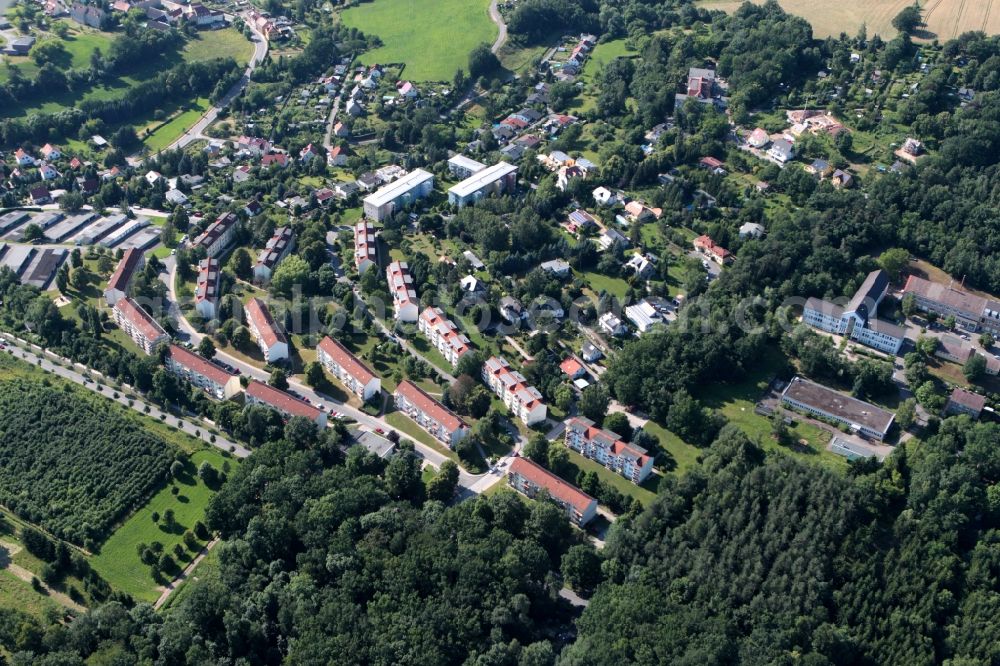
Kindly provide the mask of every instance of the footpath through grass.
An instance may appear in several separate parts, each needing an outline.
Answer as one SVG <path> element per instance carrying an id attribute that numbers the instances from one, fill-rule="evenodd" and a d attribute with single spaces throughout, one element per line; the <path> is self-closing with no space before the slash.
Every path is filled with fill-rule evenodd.
<path id="1" fill-rule="evenodd" d="M 385 63 L 406 63 L 403 78 L 419 81 L 451 81 L 457 69 L 468 70 L 468 54 L 479 43 L 492 44 L 499 31 L 488 15 L 489 0 L 435 0 L 431 2 L 418 2 L 414 0 L 374 0 L 346 10 L 340 15 L 344 24 L 380 38 L 384 45 L 365 53 L 359 58 L 364 64 Z"/>
<path id="2" fill-rule="evenodd" d="M 238 463 L 233 459 L 227 458 L 220 452 L 206 449 L 193 454 L 182 475 L 165 486 L 143 507 L 118 528 L 102 547 L 100 553 L 91 559 L 92 567 L 114 587 L 130 594 L 138 600 L 153 602 L 159 595 L 159 584 L 151 578 L 150 567 L 142 562 L 137 551 L 138 544 L 151 545 L 154 541 L 163 544 L 163 552 L 168 554 L 175 560 L 178 570 L 187 565 L 196 554 L 185 548 L 185 557 L 178 561 L 173 552 L 175 544 L 183 544 L 183 533 L 204 518 L 205 508 L 217 489 L 208 487 L 197 475 L 197 468 L 206 461 L 220 472 L 227 461 L 232 469 Z M 168 526 L 163 517 L 168 509 L 174 511 L 174 523 Z M 155 512 L 160 515 L 159 522 L 154 522 L 151 515 Z M 165 577 L 173 578 L 176 571 L 164 573 Z M 172 493 L 176 486 L 177 494 Z"/>

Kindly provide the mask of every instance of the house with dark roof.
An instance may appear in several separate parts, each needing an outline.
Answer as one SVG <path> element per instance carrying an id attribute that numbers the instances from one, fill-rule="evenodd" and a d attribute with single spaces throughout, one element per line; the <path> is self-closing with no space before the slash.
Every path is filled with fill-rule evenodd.
<path id="1" fill-rule="evenodd" d="M 986 398 L 980 395 L 961 388 L 955 388 L 952 392 L 945 408 L 945 413 L 950 415 L 965 414 L 969 415 L 974 419 L 978 419 L 986 405 Z"/>

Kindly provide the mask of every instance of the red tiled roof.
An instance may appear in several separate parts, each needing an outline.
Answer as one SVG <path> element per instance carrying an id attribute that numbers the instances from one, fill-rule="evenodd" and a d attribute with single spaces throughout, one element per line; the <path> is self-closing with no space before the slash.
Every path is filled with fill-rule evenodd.
<path id="1" fill-rule="evenodd" d="M 318 348 L 329 356 L 349 374 L 356 380 L 363 385 L 376 378 L 376 376 L 364 363 L 337 341 L 327 336 L 319 343 Z"/>
<path id="2" fill-rule="evenodd" d="M 416 299 L 416 293 L 408 269 L 406 262 L 394 261 L 387 268 L 387 277 L 390 291 L 393 296 L 395 301 L 400 304 L 406 304 L 411 302 Z"/>
<path id="3" fill-rule="evenodd" d="M 470 347 L 468 338 L 459 332 L 455 324 L 450 320 L 445 317 L 443 312 L 440 308 L 428 307 L 421 313 L 421 317 L 427 325 L 437 333 L 439 337 L 443 338 L 449 346 L 454 350 L 458 357 L 469 351 Z"/>
<path id="4" fill-rule="evenodd" d="M 224 385 L 236 376 L 227 372 L 198 355 L 180 346 L 171 343 L 168 348 L 168 356 L 175 362 L 193 372 L 206 378 L 219 385 Z"/>
<path id="5" fill-rule="evenodd" d="M 592 497 L 535 463 L 523 457 L 517 457 L 511 465 L 510 470 L 511 474 L 517 474 L 536 486 L 546 489 L 552 497 L 572 506 L 579 513 L 585 512 L 591 503 L 595 501 Z"/>
<path id="6" fill-rule="evenodd" d="M 220 272 L 218 260 L 209 258 L 199 262 L 199 273 L 197 279 L 195 297 L 198 302 L 207 301 L 214 301 L 218 294 Z"/>
<path id="7" fill-rule="evenodd" d="M 262 338 L 266 346 L 270 348 L 279 343 L 287 343 L 285 336 L 282 330 L 278 327 L 266 305 L 259 299 L 255 297 L 249 300 L 246 305 L 246 309 L 247 315 L 250 319 Z"/>
<path id="8" fill-rule="evenodd" d="M 376 262 L 376 248 L 374 236 L 374 227 L 369 223 L 365 221 L 359 221 L 355 226 L 355 264 L 357 269 L 365 259 Z"/>
<path id="9" fill-rule="evenodd" d="M 120 310 L 123 317 L 131 323 L 133 327 L 139 330 L 147 340 L 151 341 L 166 336 L 166 332 L 155 319 L 154 319 L 133 300 L 127 297 L 118 300 L 114 308 Z"/>
<path id="10" fill-rule="evenodd" d="M 958 404 L 977 411 L 982 411 L 986 404 L 986 398 L 982 396 L 960 388 L 955 388 L 950 396 L 949 401 L 953 403 Z"/>
<path id="11" fill-rule="evenodd" d="M 430 396 L 419 387 L 408 380 L 404 380 L 397 385 L 396 393 L 400 394 L 409 402 L 417 406 L 420 410 L 439 423 L 451 433 L 467 425 L 462 419 Z"/>
<path id="12" fill-rule="evenodd" d="M 246 388 L 247 395 L 291 416 L 302 416 L 314 421 L 318 419 L 322 413 L 319 409 L 293 396 L 286 392 L 253 379 Z"/>
<path id="13" fill-rule="evenodd" d="M 568 357 L 560 363 L 560 370 L 572 378 L 584 370 L 583 366 L 575 359 L 571 357 Z"/>
<path id="14" fill-rule="evenodd" d="M 723 166 L 723 162 L 716 158 L 711 156 L 702 157 L 698 164 L 711 168 L 717 168 Z"/>
<path id="15" fill-rule="evenodd" d="M 136 269 L 142 261 L 143 257 L 143 251 L 137 248 L 132 248 L 127 250 L 108 283 L 108 289 L 116 289 L 124 293 Z"/>

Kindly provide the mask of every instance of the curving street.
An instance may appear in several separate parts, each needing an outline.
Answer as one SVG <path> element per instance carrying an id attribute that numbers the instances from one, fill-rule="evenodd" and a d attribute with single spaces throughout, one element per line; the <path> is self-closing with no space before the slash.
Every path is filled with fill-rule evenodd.
<path id="1" fill-rule="evenodd" d="M 496 55 L 507 39 L 507 26 L 498 8 L 498 0 L 492 0 L 489 9 L 489 15 L 491 19 L 497 26 L 499 31 L 497 37 L 490 50 Z"/>

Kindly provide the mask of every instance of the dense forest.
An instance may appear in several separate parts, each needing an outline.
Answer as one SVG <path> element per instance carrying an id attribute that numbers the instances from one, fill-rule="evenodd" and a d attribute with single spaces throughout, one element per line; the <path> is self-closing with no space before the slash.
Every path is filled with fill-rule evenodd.
<path id="1" fill-rule="evenodd" d="M 95 549 L 114 525 L 144 501 L 163 481 L 173 460 L 173 451 L 169 445 L 122 415 L 71 390 L 64 391 L 28 380 L 0 381 L 0 503 L 22 518 L 37 524 L 66 540 Z"/>

